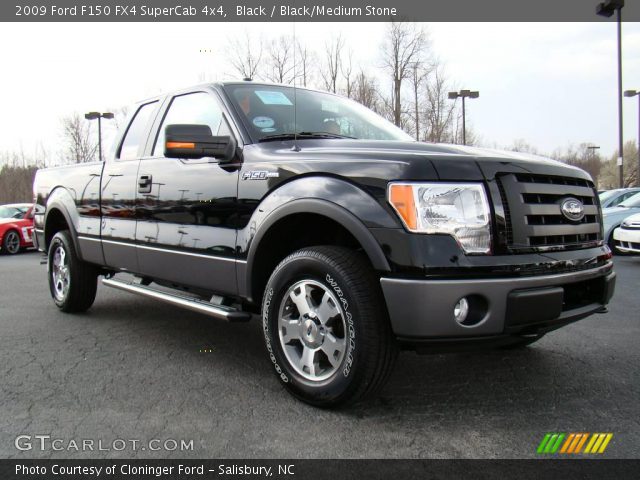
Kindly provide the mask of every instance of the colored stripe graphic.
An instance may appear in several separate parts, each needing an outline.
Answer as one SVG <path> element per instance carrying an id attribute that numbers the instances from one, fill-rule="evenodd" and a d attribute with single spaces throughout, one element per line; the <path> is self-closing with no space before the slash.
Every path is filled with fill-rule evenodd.
<path id="1" fill-rule="evenodd" d="M 605 439 L 602 444 L 598 452 L 600 454 L 604 453 L 605 450 L 609 443 L 612 438 L 613 434 L 611 433 L 607 433 Z"/>
<path id="2" fill-rule="evenodd" d="M 548 433 L 547 433 L 541 442 L 537 450 L 538 455 L 539 454 L 542 454 L 544 451 L 546 445 L 550 438 L 552 434 Z"/>
<path id="3" fill-rule="evenodd" d="M 551 451 L 558 437 L 558 433 L 555 433 L 551 435 L 551 437 L 547 443 L 547 444 L 544 451 L 545 454 L 553 453 Z"/>
<path id="4" fill-rule="evenodd" d="M 560 433 L 562 434 L 559 434 L 555 443 L 552 448 L 550 453 L 556 453 L 560 447 L 561 444 L 563 439 L 565 438 L 565 434 L 564 433 Z"/>
<path id="5" fill-rule="evenodd" d="M 567 438 L 567 439 L 563 445 L 561 451 L 560 449 L 560 453 L 566 453 L 568 448 L 574 440 L 574 439 L 576 436 L 576 434 L 575 433 L 571 433 Z"/>
<path id="6" fill-rule="evenodd" d="M 586 450 L 585 448 L 585 453 L 596 454 L 602 454 L 606 449 L 613 435 L 612 433 L 598 433 L 593 435 L 588 444 Z"/>
<path id="7" fill-rule="evenodd" d="M 583 433 L 580 441 L 576 447 L 574 454 L 575 453 L 580 453 L 581 450 L 587 439 L 589 435 L 588 433 Z"/>
<path id="8" fill-rule="evenodd" d="M 556 453 L 560 447 L 564 438 L 565 438 L 565 433 L 547 433 L 541 442 L 537 450 L 537 453 L 552 454 Z"/>
<path id="9" fill-rule="evenodd" d="M 585 453 L 591 453 L 591 449 L 592 447 L 595 443 L 599 435 L 597 434 L 593 434 L 590 439 L 585 449 Z"/>
<path id="10" fill-rule="evenodd" d="M 575 432 L 571 433 L 561 433 L 553 432 L 545 434 L 537 449 L 537 454 L 553 454 L 557 453 L 564 454 L 577 454 L 581 453 L 590 454 L 600 454 L 604 453 L 613 436 L 613 433 L 579 433 Z M 583 449 L 586 442 L 586 447 Z"/>

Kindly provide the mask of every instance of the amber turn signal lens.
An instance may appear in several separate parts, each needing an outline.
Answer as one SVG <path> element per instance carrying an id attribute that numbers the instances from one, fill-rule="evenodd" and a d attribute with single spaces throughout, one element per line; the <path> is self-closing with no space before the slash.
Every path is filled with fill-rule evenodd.
<path id="1" fill-rule="evenodd" d="M 166 148 L 169 149 L 179 149 L 177 148 L 186 149 L 194 149 L 195 147 L 195 143 L 187 142 L 167 142 L 166 144 Z"/>
<path id="2" fill-rule="evenodd" d="M 417 230 L 417 220 L 413 188 L 411 185 L 394 184 L 390 186 L 389 199 L 390 202 L 403 220 L 408 229 L 413 230 Z"/>

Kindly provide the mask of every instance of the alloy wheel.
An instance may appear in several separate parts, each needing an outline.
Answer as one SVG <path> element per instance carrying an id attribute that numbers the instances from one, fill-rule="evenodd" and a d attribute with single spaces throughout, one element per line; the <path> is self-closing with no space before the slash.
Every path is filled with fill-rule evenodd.
<path id="1" fill-rule="evenodd" d="M 322 381 L 333 375 L 339 368 L 346 352 L 347 344 L 345 313 L 337 297 L 329 288 L 314 280 L 301 280 L 292 285 L 285 294 L 280 305 L 278 317 L 279 340 L 286 357 L 292 368 L 305 379 L 313 381 Z"/>

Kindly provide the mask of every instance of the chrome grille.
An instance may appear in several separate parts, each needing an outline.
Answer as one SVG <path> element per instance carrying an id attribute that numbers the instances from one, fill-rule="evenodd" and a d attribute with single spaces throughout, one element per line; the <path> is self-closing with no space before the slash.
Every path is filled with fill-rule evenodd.
<path id="1" fill-rule="evenodd" d="M 506 230 L 507 247 L 512 250 L 549 249 L 560 249 L 579 248 L 599 244 L 602 239 L 599 208 L 596 191 L 591 181 L 576 178 L 528 174 L 505 174 L 498 177 L 499 190 L 507 213 Z M 584 217 L 579 221 L 571 221 L 562 214 L 561 203 L 568 198 L 574 198 L 581 201 L 584 206 Z"/>

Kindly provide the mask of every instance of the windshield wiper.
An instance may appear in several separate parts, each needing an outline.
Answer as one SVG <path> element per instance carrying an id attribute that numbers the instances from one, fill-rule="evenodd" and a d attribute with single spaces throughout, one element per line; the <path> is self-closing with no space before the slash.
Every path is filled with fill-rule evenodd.
<path id="1" fill-rule="evenodd" d="M 265 136 L 258 140 L 261 142 L 282 140 L 286 140 L 296 138 L 306 139 L 313 138 L 343 139 L 355 139 L 356 137 L 349 136 L 327 132 L 301 132 L 297 133 L 285 133 Z"/>

